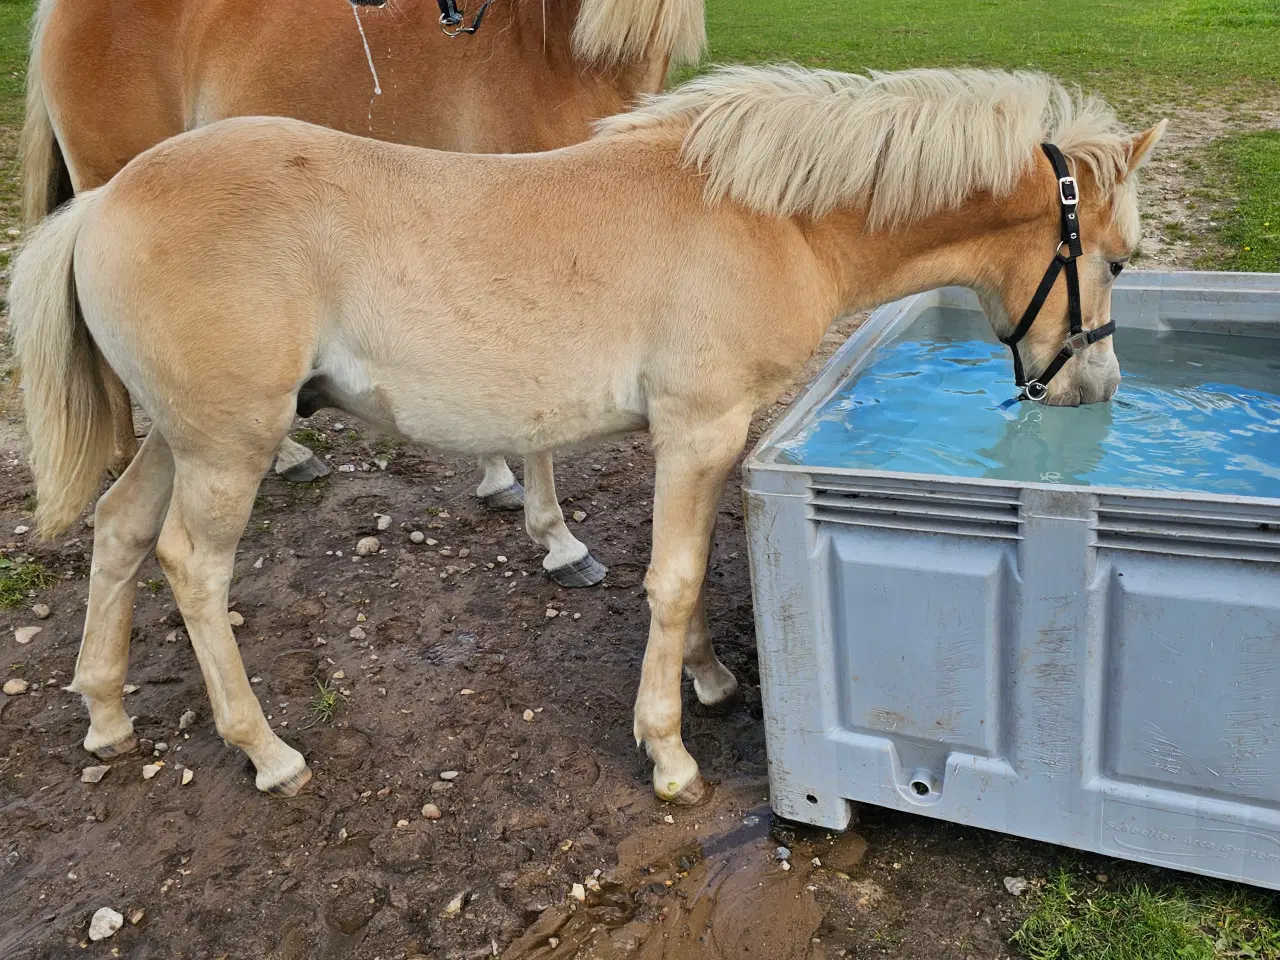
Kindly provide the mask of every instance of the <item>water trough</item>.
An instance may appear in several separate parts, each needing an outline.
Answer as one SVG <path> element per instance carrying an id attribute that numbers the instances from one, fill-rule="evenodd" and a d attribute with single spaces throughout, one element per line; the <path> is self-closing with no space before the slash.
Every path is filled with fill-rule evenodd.
<path id="1" fill-rule="evenodd" d="M 1134 272 L 1123 274 L 1112 299 L 1125 384 L 1113 403 L 1075 409 L 998 405 L 1012 394 L 1007 354 L 990 333 L 971 292 L 950 287 L 881 307 L 857 332 L 746 459 L 744 483 L 773 809 L 781 816 L 834 829 L 848 826 L 854 801 L 875 804 L 1091 851 L 1280 889 L 1280 275 Z"/>

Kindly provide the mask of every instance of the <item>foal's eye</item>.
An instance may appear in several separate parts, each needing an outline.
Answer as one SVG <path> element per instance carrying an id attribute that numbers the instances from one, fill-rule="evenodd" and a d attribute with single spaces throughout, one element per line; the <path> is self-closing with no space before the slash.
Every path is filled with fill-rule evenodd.
<path id="1" fill-rule="evenodd" d="M 1125 265 L 1123 261 L 1110 262 L 1110 272 L 1113 277 L 1118 277 L 1124 268 Z"/>

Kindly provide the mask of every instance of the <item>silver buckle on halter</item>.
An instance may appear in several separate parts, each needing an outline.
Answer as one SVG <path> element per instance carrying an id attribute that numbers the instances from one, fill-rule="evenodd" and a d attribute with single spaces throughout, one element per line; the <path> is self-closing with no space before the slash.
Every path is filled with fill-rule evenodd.
<path id="1" fill-rule="evenodd" d="M 1048 387 L 1038 381 L 1033 380 L 1026 384 L 1023 389 L 1026 397 L 1035 402 L 1042 401 L 1047 395 Z"/>
<path id="2" fill-rule="evenodd" d="M 1077 182 L 1075 178 L 1071 176 L 1067 176 L 1058 179 L 1060 200 L 1063 205 L 1068 205 L 1073 206 L 1078 205 L 1079 199 L 1079 191 Z"/>
<path id="3" fill-rule="evenodd" d="M 1066 339 L 1064 343 L 1064 348 L 1069 351 L 1069 355 L 1073 356 L 1082 351 L 1090 345 L 1087 331 L 1083 331 L 1079 333 L 1073 334 Z"/>

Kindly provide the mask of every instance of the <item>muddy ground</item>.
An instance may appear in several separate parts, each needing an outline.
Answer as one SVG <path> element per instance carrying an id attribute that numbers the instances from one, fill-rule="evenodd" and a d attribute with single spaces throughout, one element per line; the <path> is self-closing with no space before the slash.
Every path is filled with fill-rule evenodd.
<path id="1" fill-rule="evenodd" d="M 564 510 L 588 514 L 574 529 L 612 569 L 603 587 L 566 592 L 547 580 L 519 515 L 488 513 L 471 495 L 479 475 L 473 463 L 332 428 L 337 417 L 321 415 L 311 427 L 325 437 L 331 463 L 358 467 L 305 488 L 268 477 L 239 553 L 232 597 L 245 664 L 274 725 L 307 756 L 316 778 L 298 799 L 275 801 L 257 793 L 244 755 L 223 745 L 213 728 L 200 674 L 170 594 L 153 560 L 140 573 L 127 702 L 141 736 L 169 751 L 117 761 L 99 784 L 81 783 L 86 711 L 63 687 L 72 675 L 85 602 L 92 531 L 83 524 L 50 546 L 13 531 L 30 523 L 31 485 L 15 423 L 0 423 L 0 557 L 37 559 L 58 579 L 19 608 L 0 612 L 0 675 L 29 681 L 29 693 L 0 698 L 0 958 L 92 956 L 167 958 L 585 958 L 810 960 L 885 956 L 929 960 L 1017 956 L 1008 943 L 1024 907 L 1002 884 L 1009 876 L 1044 877 L 1067 851 L 867 807 L 851 832 L 837 838 L 770 819 L 743 519 L 736 475 L 722 501 L 707 596 L 713 637 L 722 658 L 743 683 L 744 699 L 724 715 L 708 713 L 686 688 L 685 742 L 716 786 L 708 803 L 696 809 L 669 808 L 652 797 L 647 763 L 632 742 L 630 713 L 647 628 L 642 582 L 649 542 L 652 463 L 646 440 L 628 440 L 557 461 Z M 1147 193 L 1158 209 L 1175 209 L 1189 189 L 1176 162 L 1154 168 Z M 106 905 L 128 918 L 114 938 L 88 945 L 89 917 Z M 354 559 L 357 539 L 375 533 L 375 513 L 394 518 L 378 556 Z M 1192 252 L 1155 241 L 1144 266 L 1185 265 Z M 332 718 L 316 712 L 319 683 L 336 692 Z M 827 356 L 857 323 L 842 321 L 823 345 Z M 16 644 L 14 627 L 43 627 L 28 644 Z M 166 764 L 147 781 L 142 766 L 159 759 Z M 52 608 L 47 620 L 34 619 L 36 601 Z M 776 856 L 779 844 L 790 848 L 789 871 Z M 440 808 L 440 820 L 423 817 L 428 802 Z M 411 543 L 416 528 L 438 543 Z M 1116 864 L 1082 858 L 1113 874 Z"/>

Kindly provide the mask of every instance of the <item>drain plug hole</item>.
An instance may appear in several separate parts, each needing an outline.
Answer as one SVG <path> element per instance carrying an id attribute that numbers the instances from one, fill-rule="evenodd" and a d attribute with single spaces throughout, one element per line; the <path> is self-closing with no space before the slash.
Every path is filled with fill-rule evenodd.
<path id="1" fill-rule="evenodd" d="M 924 796 L 930 793 L 930 788 L 928 784 L 921 780 L 915 780 L 911 782 L 911 788 L 916 795 Z"/>

